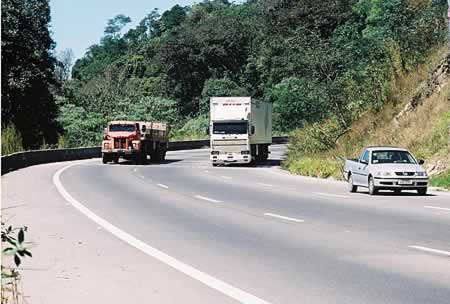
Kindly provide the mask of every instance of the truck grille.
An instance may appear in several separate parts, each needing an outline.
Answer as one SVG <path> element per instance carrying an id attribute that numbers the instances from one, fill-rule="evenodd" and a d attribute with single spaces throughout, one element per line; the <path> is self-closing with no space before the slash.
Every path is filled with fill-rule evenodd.
<path id="1" fill-rule="evenodd" d="M 212 146 L 214 151 L 218 151 L 221 153 L 239 153 L 242 151 L 248 150 L 247 144 L 247 140 L 245 139 L 242 139 L 238 140 L 214 140 Z"/>
<path id="2" fill-rule="evenodd" d="M 128 148 L 126 146 L 126 138 L 118 138 L 114 139 L 114 148 L 117 149 L 124 149 Z"/>
<path id="3" fill-rule="evenodd" d="M 213 146 L 222 146 L 239 145 L 245 145 L 247 144 L 247 140 L 245 139 L 242 139 L 238 140 L 214 140 L 213 142 Z"/>
<path id="4" fill-rule="evenodd" d="M 398 176 L 414 176 L 415 174 L 415 172 L 396 172 L 394 173 Z"/>
<path id="5" fill-rule="evenodd" d="M 248 150 L 247 146 L 235 145 L 228 145 L 226 146 L 214 146 L 213 149 L 214 151 L 218 151 L 221 153 L 239 153 L 242 151 Z"/>

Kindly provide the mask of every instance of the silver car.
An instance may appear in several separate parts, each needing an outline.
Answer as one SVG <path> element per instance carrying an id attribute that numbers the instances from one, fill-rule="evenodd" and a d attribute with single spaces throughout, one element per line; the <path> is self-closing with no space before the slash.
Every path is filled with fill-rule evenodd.
<path id="1" fill-rule="evenodd" d="M 356 192 L 359 187 L 364 187 L 369 189 L 370 195 L 377 194 L 379 190 L 391 190 L 399 194 L 403 190 L 415 190 L 421 195 L 426 195 L 428 184 L 428 177 L 426 171 L 422 166 L 424 160 L 418 160 L 407 150 L 401 148 L 376 146 L 366 148 L 361 154 L 359 159 L 347 159 L 344 166 L 344 177 L 348 182 L 349 192 Z"/>

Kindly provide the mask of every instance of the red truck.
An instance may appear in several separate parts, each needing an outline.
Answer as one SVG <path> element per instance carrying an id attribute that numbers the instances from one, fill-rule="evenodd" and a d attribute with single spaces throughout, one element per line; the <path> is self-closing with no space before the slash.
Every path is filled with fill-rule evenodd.
<path id="1" fill-rule="evenodd" d="M 132 160 L 134 164 L 144 164 L 147 160 L 147 156 L 150 156 L 151 160 L 156 162 L 164 160 L 168 145 L 168 138 L 169 128 L 166 123 L 161 123 L 138 121 L 113 121 L 108 123 L 103 136 L 102 147 L 102 160 L 104 164 L 111 162 L 118 163 L 120 157 L 128 160 Z"/>

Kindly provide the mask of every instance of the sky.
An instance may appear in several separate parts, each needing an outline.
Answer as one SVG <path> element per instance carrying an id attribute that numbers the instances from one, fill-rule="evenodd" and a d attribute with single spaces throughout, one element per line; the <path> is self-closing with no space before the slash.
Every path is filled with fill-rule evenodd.
<path id="1" fill-rule="evenodd" d="M 123 14 L 130 17 L 132 21 L 130 27 L 133 27 L 156 7 L 161 13 L 177 4 L 182 6 L 191 5 L 200 1 L 186 0 L 100 0 L 50 0 L 51 12 L 51 28 L 53 40 L 56 42 L 56 54 L 66 49 L 72 49 L 76 59 L 82 57 L 88 47 L 96 43 L 98 43 L 103 34 L 104 29 L 108 20 L 119 14 Z"/>

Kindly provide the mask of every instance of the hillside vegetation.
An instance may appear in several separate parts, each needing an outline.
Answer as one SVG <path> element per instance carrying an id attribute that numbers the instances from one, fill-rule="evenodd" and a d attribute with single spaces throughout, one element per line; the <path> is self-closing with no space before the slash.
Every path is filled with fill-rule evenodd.
<path id="1" fill-rule="evenodd" d="M 311 147 L 325 143 L 320 132 L 329 133 L 327 128 L 333 128 L 335 123 L 331 120 L 327 121 L 320 126 L 312 126 L 293 132 L 292 137 L 292 144 L 289 149 L 288 158 L 284 165 L 288 169 L 294 173 L 325 177 L 342 178 L 341 172 L 343 163 L 342 159 L 346 157 L 358 157 L 363 148 L 370 145 L 387 145 L 403 147 L 409 149 L 419 158 L 426 160 L 426 166 L 430 174 L 438 176 L 434 179 L 436 185 L 450 187 L 448 175 L 450 167 L 449 135 L 450 123 L 450 60 L 446 46 L 434 52 L 428 59 L 426 64 L 420 64 L 415 71 L 394 78 L 390 84 L 387 100 L 381 109 L 371 109 L 364 113 L 336 140 L 330 139 L 325 146 L 315 150 L 308 150 L 304 147 Z"/>
<path id="2" fill-rule="evenodd" d="M 108 21 L 104 35 L 98 44 L 91 46 L 85 56 L 76 62 L 72 72 L 72 79 L 64 84 L 64 94 L 58 98 L 60 113 L 58 120 L 64 129 L 68 144 L 77 146 L 98 144 L 101 132 L 106 122 L 113 119 L 128 119 L 165 120 L 173 126 L 173 138 L 181 139 L 205 138 L 204 131 L 208 123 L 209 97 L 214 96 L 248 95 L 274 103 L 274 130 L 279 133 L 286 133 L 306 125 L 330 120 L 334 121 L 333 132 L 341 132 L 349 127 L 353 121 L 368 109 L 380 109 L 389 98 L 389 87 L 394 77 L 416 69 L 430 54 L 430 50 L 442 44 L 445 39 L 446 1 L 412 0 L 363 0 L 325 1 L 253 0 L 239 5 L 217 0 L 204 2 L 188 7 L 175 6 L 161 15 L 154 10 L 134 28 L 127 31 L 122 30 L 131 21 L 127 16 L 119 15 Z"/>
<path id="3" fill-rule="evenodd" d="M 314 134 L 322 138 L 321 142 L 295 135 L 304 145 L 300 150 L 290 149 L 290 164 L 294 164 L 298 157 L 325 152 L 334 147 L 334 142 L 368 111 L 377 113 L 391 101 L 397 81 L 415 73 L 446 40 L 447 0 L 323 0 L 250 0 L 241 4 L 233 4 L 226 0 L 203 1 L 195 5 L 184 7 L 177 5 L 162 13 L 152 9 L 135 27 L 128 29 L 131 19 L 125 15 L 118 15 L 106 22 L 104 34 L 75 64 L 69 78 L 70 56 L 61 56 L 56 60 L 53 52 L 54 44 L 49 35 L 49 1 L 2 1 L 2 90 L 5 94 L 2 109 L 2 126 L 15 126 L 18 130 L 10 133 L 22 141 L 25 149 L 57 145 L 66 147 L 98 145 L 106 122 L 115 119 L 130 119 L 167 121 L 172 127 L 173 139 L 201 139 L 208 122 L 210 96 L 245 95 L 274 103 L 274 130 L 276 134 L 286 134 L 296 129 L 295 134 Z M 28 22 L 34 11 L 41 15 L 38 24 Z M 18 47 L 17 42 L 23 43 L 27 47 Z M 316 162 L 305 157 L 305 161 Z M 17 30 L 26 27 L 27 31 Z"/>

